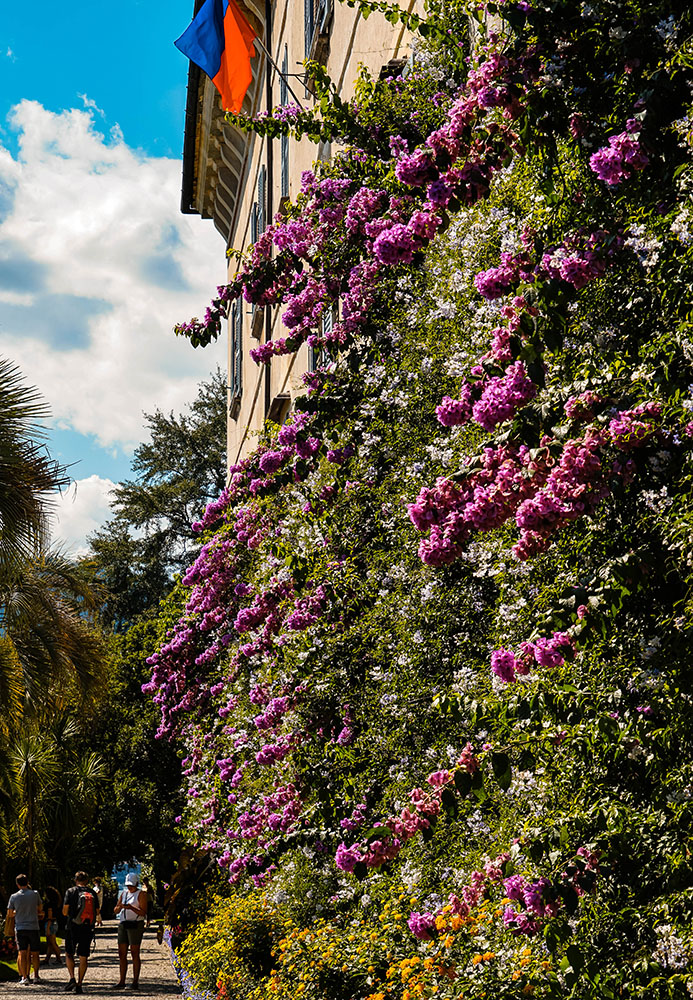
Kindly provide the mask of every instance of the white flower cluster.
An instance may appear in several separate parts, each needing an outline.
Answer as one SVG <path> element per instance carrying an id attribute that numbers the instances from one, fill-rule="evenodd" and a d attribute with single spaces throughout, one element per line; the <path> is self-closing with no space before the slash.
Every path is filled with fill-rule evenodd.
<path id="1" fill-rule="evenodd" d="M 669 924 L 659 925 L 655 930 L 658 940 L 657 945 L 653 953 L 653 958 L 659 963 L 669 969 L 681 969 L 686 967 L 691 959 L 691 950 L 690 945 L 686 945 L 681 937 L 676 934 L 674 928 Z"/>

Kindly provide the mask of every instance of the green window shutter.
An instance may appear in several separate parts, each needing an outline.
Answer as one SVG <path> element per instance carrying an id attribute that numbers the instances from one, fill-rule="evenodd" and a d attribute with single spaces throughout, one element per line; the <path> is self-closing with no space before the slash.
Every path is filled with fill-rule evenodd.
<path id="1" fill-rule="evenodd" d="M 258 175 L 257 198 L 257 236 L 262 235 L 266 227 L 266 167 L 262 165 Z"/>

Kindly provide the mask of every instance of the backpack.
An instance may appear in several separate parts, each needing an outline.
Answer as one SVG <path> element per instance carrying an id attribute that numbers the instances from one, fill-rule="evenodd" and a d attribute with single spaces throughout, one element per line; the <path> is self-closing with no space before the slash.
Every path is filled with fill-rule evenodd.
<path id="1" fill-rule="evenodd" d="M 78 891 L 78 897 L 76 910 L 72 918 L 72 922 L 78 925 L 95 923 L 95 903 L 94 896 L 91 890 L 79 888 Z"/>

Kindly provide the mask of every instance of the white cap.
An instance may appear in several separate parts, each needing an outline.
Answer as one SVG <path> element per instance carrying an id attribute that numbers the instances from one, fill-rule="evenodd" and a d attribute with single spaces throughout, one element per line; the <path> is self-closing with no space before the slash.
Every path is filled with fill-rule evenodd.
<path id="1" fill-rule="evenodd" d="M 133 873 L 128 873 L 126 876 L 124 885 L 129 886 L 137 886 L 139 881 L 137 874 Z"/>

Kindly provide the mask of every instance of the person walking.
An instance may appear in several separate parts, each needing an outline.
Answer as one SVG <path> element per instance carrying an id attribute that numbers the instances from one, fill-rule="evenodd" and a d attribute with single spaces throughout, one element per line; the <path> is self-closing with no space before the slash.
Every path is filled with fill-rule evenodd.
<path id="1" fill-rule="evenodd" d="M 147 876 L 142 878 L 142 890 L 146 895 L 146 928 L 150 928 L 153 907 L 154 903 L 153 892 L 150 881 Z"/>
<path id="2" fill-rule="evenodd" d="M 61 898 L 57 888 L 47 885 L 44 896 L 44 911 L 46 946 L 46 955 L 42 964 L 48 967 L 51 954 L 55 954 L 57 966 L 62 964 L 60 948 L 57 942 L 57 936 L 59 928 L 59 923 L 58 919 L 61 912 Z"/>
<path id="3" fill-rule="evenodd" d="M 17 892 L 10 896 L 8 903 L 8 913 L 14 915 L 16 941 L 18 950 L 17 965 L 20 976 L 20 985 L 28 987 L 31 983 L 30 972 L 33 965 L 34 975 L 33 982 L 37 984 L 41 982 L 39 975 L 40 920 L 43 916 L 43 907 L 40 894 L 29 887 L 29 881 L 27 875 L 21 874 L 16 877 Z"/>
<path id="4" fill-rule="evenodd" d="M 127 953 L 129 947 L 132 958 L 132 990 L 138 990 L 141 967 L 140 950 L 147 912 L 147 893 L 138 888 L 138 876 L 134 873 L 128 873 L 125 879 L 125 887 L 120 894 L 114 908 L 118 921 L 118 945 L 120 978 L 115 989 L 125 989 L 128 963 Z"/>
<path id="5" fill-rule="evenodd" d="M 88 886 L 88 880 L 85 872 L 79 870 L 75 875 L 75 885 L 66 891 L 63 903 L 63 913 L 67 920 L 65 943 L 66 964 L 70 979 L 64 991 L 80 994 L 83 992 L 82 985 L 87 969 L 94 927 L 100 916 L 97 894 Z M 78 955 L 79 965 L 77 980 L 75 976 L 75 955 Z"/>
<path id="6" fill-rule="evenodd" d="M 99 915 L 97 919 L 97 926 L 101 926 L 103 922 L 102 919 L 101 912 L 103 908 L 103 900 L 104 890 L 101 878 L 99 877 L 94 878 L 92 887 L 97 897 L 99 910 Z"/>

